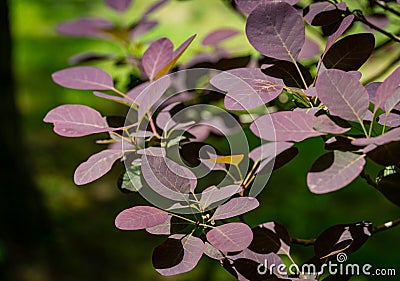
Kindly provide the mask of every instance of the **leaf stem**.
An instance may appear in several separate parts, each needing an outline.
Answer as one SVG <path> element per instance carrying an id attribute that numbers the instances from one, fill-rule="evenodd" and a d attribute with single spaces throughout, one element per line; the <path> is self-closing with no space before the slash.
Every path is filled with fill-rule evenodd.
<path id="1" fill-rule="evenodd" d="M 127 95 L 115 88 L 112 88 L 111 90 L 122 97 L 132 102 L 133 105 L 135 102 L 134 100 Z"/>

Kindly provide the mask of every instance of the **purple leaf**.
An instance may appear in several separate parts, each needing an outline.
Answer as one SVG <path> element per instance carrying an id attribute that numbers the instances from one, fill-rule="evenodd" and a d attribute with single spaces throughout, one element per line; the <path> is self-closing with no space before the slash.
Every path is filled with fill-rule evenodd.
<path id="1" fill-rule="evenodd" d="M 319 115 L 313 124 L 313 128 L 318 131 L 323 133 L 330 134 L 342 134 L 350 130 L 350 128 L 343 128 L 339 126 L 333 121 L 329 117 L 328 115 Z"/>
<path id="2" fill-rule="evenodd" d="M 240 7 L 239 8 L 245 12 L 249 13 L 253 11 L 257 6 L 263 3 L 272 2 L 285 2 L 291 5 L 294 5 L 300 1 L 298 0 L 235 0 L 236 4 Z"/>
<path id="3" fill-rule="evenodd" d="M 365 89 L 357 79 L 351 75 L 341 70 L 327 70 L 322 72 L 318 78 L 316 84 L 316 88 L 319 98 L 328 108 L 331 114 L 338 116 L 346 120 L 355 121 L 361 123 L 368 110 L 369 102 L 368 92 Z"/>
<path id="4" fill-rule="evenodd" d="M 252 68 L 240 68 L 223 72 L 212 78 L 210 83 L 219 89 L 227 92 L 225 99 L 225 107 L 230 110 L 236 110 L 251 109 L 267 103 L 277 97 L 281 93 L 284 84 L 282 80 L 268 76 L 262 73 L 260 69 Z"/>
<path id="5" fill-rule="evenodd" d="M 250 152 L 249 156 L 254 162 L 264 160 L 266 159 L 271 160 L 284 151 L 292 147 L 295 144 L 288 142 L 270 142 L 265 144 L 264 144 L 256 148 Z"/>
<path id="6" fill-rule="evenodd" d="M 394 95 L 398 95 L 396 93 L 400 87 L 400 67 L 398 67 L 392 74 L 388 76 L 385 80 L 379 87 L 376 92 L 375 103 L 376 110 L 378 108 L 384 108 L 384 110 L 386 106 L 385 103 Z M 388 108 L 392 106 L 395 100 L 391 100 L 393 101 L 387 105 L 389 105 Z"/>
<path id="7" fill-rule="evenodd" d="M 307 183 L 311 192 L 318 194 L 326 193 L 338 190 L 344 187 L 353 181 L 361 172 L 365 164 L 365 160 L 364 155 L 360 155 L 350 152 L 334 151 L 323 155 L 315 161 L 310 171 L 307 176 Z"/>
<path id="8" fill-rule="evenodd" d="M 313 129 L 313 123 L 317 120 L 315 116 L 303 112 L 293 111 L 280 111 L 282 112 L 277 112 L 267 115 L 262 116 L 252 123 L 250 127 L 251 131 L 257 136 L 263 139 L 271 141 L 290 141 L 299 142 L 307 138 L 323 135 L 324 134 Z"/>
<path id="9" fill-rule="evenodd" d="M 138 23 L 137 23 L 131 31 L 131 38 L 136 39 L 140 37 L 140 36 L 156 27 L 158 24 L 158 22 L 156 21 L 142 21 Z"/>
<path id="10" fill-rule="evenodd" d="M 241 215 L 246 213 L 258 207 L 259 206 L 259 202 L 255 198 L 249 197 L 236 197 L 238 198 L 233 198 L 226 203 L 218 207 L 212 217 L 213 220 L 220 220 L 229 218 Z"/>
<path id="11" fill-rule="evenodd" d="M 140 89 L 144 88 L 136 99 L 136 103 L 139 104 L 138 116 L 138 120 L 142 120 L 146 113 L 150 110 L 152 106 L 160 100 L 163 95 L 167 90 L 171 84 L 171 79 L 167 76 L 166 76 L 151 83 L 146 87 L 144 86 Z M 137 92 L 140 90 L 135 88 Z"/>
<path id="12" fill-rule="evenodd" d="M 192 270 L 197 265 L 203 254 L 204 250 L 204 242 L 199 238 L 191 235 L 187 236 L 181 234 L 176 234 L 169 237 L 166 242 L 156 248 L 153 253 L 152 261 L 156 271 L 165 276 L 169 276 L 184 273 Z M 171 243 L 173 239 L 176 243 Z M 183 258 L 182 255 L 182 250 L 183 252 Z"/>
<path id="13" fill-rule="evenodd" d="M 305 40 L 305 26 L 302 18 L 292 6 L 286 3 L 278 2 L 273 2 L 260 5 L 255 8 L 248 17 L 246 27 L 246 33 L 250 43 L 262 54 L 266 56 L 284 60 L 293 61 L 297 59 Z"/>
<path id="14" fill-rule="evenodd" d="M 308 12 L 304 16 L 304 18 L 308 24 L 318 26 L 322 26 L 329 25 L 341 19 L 343 11 L 340 10 L 335 4 L 328 2 L 317 2 L 309 5 L 305 11 Z"/>
<path id="15" fill-rule="evenodd" d="M 105 0 L 105 2 L 108 6 L 116 11 L 121 12 L 121 13 L 126 11 L 130 5 L 132 1 L 133 0 Z"/>
<path id="16" fill-rule="evenodd" d="M 204 254 L 213 259 L 217 260 L 221 260 L 225 257 L 223 253 L 217 249 L 207 242 L 205 242 L 204 253 Z"/>
<path id="17" fill-rule="evenodd" d="M 378 146 L 386 144 L 392 142 L 396 141 L 400 141 L 400 128 L 395 128 L 384 134 L 376 137 L 366 138 L 359 138 L 352 141 L 352 144 L 358 146 L 366 146 L 372 144 L 374 144 Z"/>
<path id="18" fill-rule="evenodd" d="M 376 93 L 378 88 L 379 88 L 382 83 L 383 82 L 373 82 L 365 86 L 365 88 L 367 91 L 369 96 L 370 102 L 373 102 L 375 104 Z"/>
<path id="19" fill-rule="evenodd" d="M 161 70 L 170 60 L 172 56 L 173 52 L 173 43 L 169 39 L 164 37 L 159 39 L 151 44 L 148 48 L 143 55 L 142 62 L 143 68 L 150 80 L 153 80 L 156 76 Z"/>
<path id="20" fill-rule="evenodd" d="M 325 52 L 328 51 L 335 41 L 349 28 L 353 21 L 354 17 L 355 16 L 351 14 L 351 15 L 346 16 L 342 21 L 340 25 L 336 31 L 328 37 L 328 39 L 326 45 Z"/>
<path id="21" fill-rule="evenodd" d="M 229 252 L 241 251 L 249 246 L 252 240 L 253 236 L 251 229 L 249 226 L 243 223 L 233 222 L 235 223 L 228 223 L 214 228 L 208 232 L 206 236 L 209 243 L 216 248 L 222 251 Z"/>
<path id="22" fill-rule="evenodd" d="M 282 225 L 278 223 L 274 222 L 270 222 L 259 225 L 258 227 L 252 229 L 253 233 L 253 238 L 252 242 L 248 248 L 252 251 L 259 254 L 267 254 L 272 253 L 289 255 L 290 249 L 290 236 L 286 228 Z"/>
<path id="23" fill-rule="evenodd" d="M 153 227 L 157 225 L 161 224 L 167 220 L 169 216 L 167 212 L 150 206 L 136 206 L 125 210 L 119 213 L 115 220 L 116 227 L 122 230 L 138 230 Z"/>
<path id="24" fill-rule="evenodd" d="M 298 56 L 298 59 L 303 60 L 316 58 L 315 57 L 320 54 L 320 47 L 315 41 L 310 38 L 306 37 L 305 40 L 304 44 Z"/>
<path id="25" fill-rule="evenodd" d="M 106 38 L 109 36 L 101 30 L 107 30 L 112 28 L 114 26 L 110 22 L 101 18 L 81 18 L 61 23 L 57 28 L 57 32 L 64 35 L 82 37 L 95 37 Z"/>
<path id="26" fill-rule="evenodd" d="M 175 234 L 181 231 L 187 227 L 190 223 L 186 221 L 175 216 L 169 216 L 167 220 L 161 224 L 152 227 L 146 228 L 146 231 L 154 235 L 168 235 Z"/>
<path id="27" fill-rule="evenodd" d="M 386 126 L 391 127 L 396 127 L 400 126 L 400 115 L 395 113 L 389 113 L 387 116 L 384 112 L 384 114 L 380 115 L 378 119 L 378 123 L 382 125 L 386 124 Z"/>
<path id="28" fill-rule="evenodd" d="M 106 149 L 89 157 L 89 159 L 79 165 L 75 171 L 74 176 L 74 182 L 78 185 L 83 185 L 94 181 L 106 174 L 109 170 L 110 171 L 115 161 L 123 157 L 123 152 L 120 150 L 116 150 Z"/>
<path id="29" fill-rule="evenodd" d="M 122 103 L 125 104 L 131 104 L 131 102 L 126 100 L 125 98 L 119 96 L 113 95 L 111 95 L 97 91 L 94 91 L 93 94 L 98 97 L 109 100 L 116 102 Z"/>
<path id="30" fill-rule="evenodd" d="M 150 82 L 146 82 L 139 85 L 138 85 L 130 90 L 127 94 L 128 97 L 135 101 L 136 105 L 137 104 L 136 100 L 142 93 L 150 84 Z"/>
<path id="31" fill-rule="evenodd" d="M 239 34 L 239 31 L 234 29 L 230 29 L 226 28 L 228 29 L 219 29 L 214 31 L 210 33 L 203 39 L 202 44 L 202 45 L 206 46 L 213 45 L 217 45 L 226 40 Z"/>
<path id="32" fill-rule="evenodd" d="M 163 76 L 166 75 L 175 64 L 181 56 L 186 50 L 193 41 L 195 39 L 196 35 L 193 35 L 190 37 L 177 48 L 173 53 L 170 59 L 165 65 L 157 74 L 155 78 L 156 79 L 158 79 Z"/>
<path id="33" fill-rule="evenodd" d="M 80 67 L 73 67 L 58 71 L 52 74 L 52 78 L 54 82 L 61 86 L 68 88 L 86 90 L 109 90 L 114 89 L 114 85 L 112 77 L 108 73 L 101 69 L 96 67 L 86 66 L 82 66 Z"/>
<path id="34" fill-rule="evenodd" d="M 332 68 L 344 70 L 346 71 L 357 70 L 366 62 L 374 49 L 375 44 L 375 40 L 373 35 L 369 33 L 361 33 L 347 36 L 332 45 L 325 53 L 323 58 L 323 62 L 326 68 L 330 69 Z M 358 44 L 354 44 L 355 41 Z"/>
<path id="35" fill-rule="evenodd" d="M 232 196 L 240 191 L 241 191 L 241 187 L 238 185 L 231 185 L 227 186 L 221 187 L 212 186 L 206 189 L 201 193 L 201 197 L 199 201 L 199 203 L 201 210 L 206 211 L 215 208 L 216 203 L 226 200 Z"/>
<path id="36" fill-rule="evenodd" d="M 143 15 L 143 18 L 147 17 L 147 16 L 156 11 L 162 7 L 170 1 L 168 0 L 160 0 L 156 2 L 149 7 Z"/>
<path id="37" fill-rule="evenodd" d="M 184 201 L 188 201 L 188 194 L 194 191 L 197 183 L 196 177 L 188 168 L 179 165 L 173 161 L 165 157 L 142 155 L 142 173 L 145 180 L 150 187 L 152 189 L 161 195 L 171 200 Z"/>
<path id="38" fill-rule="evenodd" d="M 79 137 L 102 132 L 112 131 L 113 129 L 109 127 L 106 121 L 99 112 L 87 106 L 81 105 L 62 105 L 55 108 L 48 112 L 44 119 L 44 122 L 54 124 L 54 131 L 58 134 L 62 136 L 69 137 Z"/>
<path id="39" fill-rule="evenodd" d="M 377 14 L 365 15 L 365 19 L 369 22 L 378 27 L 382 29 L 385 29 L 390 22 L 388 17 L 384 14 L 376 13 Z M 364 24 L 363 25 L 363 26 L 367 31 L 372 32 L 376 32 L 376 30 Z"/>

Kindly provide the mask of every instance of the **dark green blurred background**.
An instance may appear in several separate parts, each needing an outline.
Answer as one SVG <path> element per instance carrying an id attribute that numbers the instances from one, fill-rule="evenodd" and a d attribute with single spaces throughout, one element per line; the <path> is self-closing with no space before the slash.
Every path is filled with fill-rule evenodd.
<path id="1" fill-rule="evenodd" d="M 54 135 L 51 125 L 41 122 L 47 111 L 63 103 L 79 103 L 92 106 L 104 114 L 123 115 L 125 109 L 95 97 L 89 92 L 63 89 L 53 83 L 50 76 L 53 72 L 66 67 L 68 58 L 77 53 L 89 50 L 120 53 L 119 47 L 103 40 L 67 38 L 56 34 L 55 27 L 60 22 L 84 15 L 102 16 L 121 23 L 134 21 L 152 1 L 137 0 L 125 16 L 109 11 L 100 0 L 85 1 L 81 0 L 9 0 L 9 7 L 12 41 L 12 63 L 15 85 L 14 95 L 10 83 L 10 78 L 2 71 L 2 139 L 3 143 L 1 172 L 2 176 L 1 193 L 0 280 L 42 281 L 53 280 L 107 280 L 234 280 L 215 262 L 204 256 L 199 265 L 190 273 L 168 278 L 163 277 L 153 270 L 151 263 L 152 249 L 163 241 L 162 237 L 152 236 L 143 231 L 123 232 L 114 228 L 114 218 L 119 211 L 134 205 L 146 203 L 138 196 L 122 194 L 117 188 L 116 179 L 122 171 L 122 165 L 116 163 L 112 172 L 94 183 L 81 187 L 75 186 L 72 178 L 75 167 L 95 152 L 101 150 L 101 146 L 94 144 L 95 137 L 68 139 Z M 312 163 L 323 150 L 323 143 L 317 138 L 299 144 L 300 153 L 295 160 L 272 175 L 267 187 L 259 197 L 261 207 L 246 216 L 252 226 L 273 220 L 284 224 L 293 236 L 301 238 L 315 237 L 326 228 L 335 224 L 369 220 L 377 224 L 383 223 L 400 215 L 399 209 L 360 179 L 340 191 L 324 195 L 314 195 L 309 192 L 306 183 L 306 173 Z M 210 31 L 222 27 L 234 27 L 244 31 L 244 20 L 221 1 L 212 0 L 175 1 L 151 16 L 161 21 L 160 26 L 143 38 L 143 42 L 163 36 L 169 37 L 176 45 L 194 33 L 199 37 L 182 60 L 186 60 L 200 49 L 201 38 Z M 348 262 L 369 263 L 375 268 L 396 268 L 400 277 L 399 239 L 400 227 L 373 236 L 361 250 L 349 257 Z M 365 68 L 364 81 L 381 71 L 392 52 L 380 53 Z M 226 44 L 240 55 L 252 51 L 243 34 Z M 295 260 L 301 262 L 312 256 L 312 248 L 294 246 L 292 252 Z M 1 41 L 2 67 L 7 65 L 7 41 Z M 398 280 L 399 277 L 375 278 L 358 277 L 353 280 Z M 379 167 L 369 162 L 368 168 L 374 178 Z M 4 5 L 6 0 L 2 0 L 2 30 L 5 26 Z M 102 64 L 104 68 L 112 69 L 111 64 Z M 14 112 L 12 97 L 17 105 Z"/>

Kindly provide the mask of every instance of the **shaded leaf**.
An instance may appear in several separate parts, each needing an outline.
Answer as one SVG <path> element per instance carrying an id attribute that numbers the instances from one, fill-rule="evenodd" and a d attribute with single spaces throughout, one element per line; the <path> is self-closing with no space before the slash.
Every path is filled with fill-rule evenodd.
<path id="1" fill-rule="evenodd" d="M 104 175 L 109 171 L 110 171 L 115 161 L 123 157 L 123 151 L 119 150 L 106 149 L 89 157 L 88 160 L 80 164 L 75 171 L 74 176 L 74 180 L 75 184 L 79 185 L 83 185 L 91 182 L 96 180 Z"/>
<path id="2" fill-rule="evenodd" d="M 61 86 L 68 88 L 86 90 L 109 90 L 114 88 L 113 78 L 106 72 L 100 68 L 88 66 L 80 66 L 78 67 L 73 67 L 58 71 L 52 74 L 52 78 L 54 82 Z"/>
<path id="3" fill-rule="evenodd" d="M 336 31 L 328 37 L 326 45 L 325 52 L 330 49 L 330 48 L 336 41 L 340 36 L 344 34 L 349 27 L 350 27 L 353 22 L 354 18 L 354 15 L 351 14 L 351 15 L 346 16 L 342 21 L 340 25 Z"/>
<path id="4" fill-rule="evenodd" d="M 252 231 L 248 225 L 241 223 L 236 222 L 232 223 L 228 223 L 214 228 L 208 232 L 206 236 L 209 243 L 216 248 L 222 251 L 229 252 L 241 251 L 249 246 L 252 240 L 253 236 Z"/>
<path id="5" fill-rule="evenodd" d="M 315 116 L 303 112 L 293 111 L 281 111 L 262 116 L 253 122 L 250 127 L 251 131 L 257 136 L 263 139 L 271 141 L 292 141 L 299 142 L 307 138 L 323 135 L 324 134 L 313 129 L 313 123 L 317 120 Z"/>
<path id="6" fill-rule="evenodd" d="M 348 224 L 344 224 L 332 226 L 321 233 L 316 240 L 314 246 L 314 251 L 316 256 L 320 258 L 333 256 L 340 252 L 344 252 L 348 254 L 352 253 L 358 250 L 367 240 L 371 236 L 372 230 L 372 224 L 369 222 L 358 222 L 360 223 Z"/>
<path id="7" fill-rule="evenodd" d="M 210 33 L 203 39 L 202 44 L 202 45 L 206 46 L 211 45 L 217 45 L 226 40 L 239 34 L 239 31 L 235 29 L 231 29 L 225 28 L 227 29 L 218 29 Z"/>
<path id="8" fill-rule="evenodd" d="M 282 92 L 283 80 L 267 76 L 262 73 L 260 69 L 250 68 L 240 68 L 227 71 L 219 74 L 214 77 L 210 81 L 212 85 L 221 90 L 227 92 L 224 103 L 226 108 L 232 110 L 242 110 L 251 109 L 267 103 L 277 97 Z"/>
<path id="9" fill-rule="evenodd" d="M 345 71 L 357 70 L 367 61 L 373 50 L 375 45 L 375 40 L 373 35 L 369 33 L 361 33 L 347 36 L 332 45 L 327 51 L 323 59 L 323 62 L 326 68 L 331 69 L 331 68 L 344 70 Z"/>
<path id="10" fill-rule="evenodd" d="M 393 203 L 400 207 L 400 173 L 396 172 L 393 173 L 385 176 L 383 172 L 380 172 L 381 176 L 378 177 L 377 184 L 377 189 L 389 200 Z"/>
<path id="11" fill-rule="evenodd" d="M 155 226 L 161 224 L 167 220 L 169 216 L 167 212 L 150 206 L 137 206 L 127 209 L 126 209 L 119 213 L 115 220 L 116 227 L 122 230 L 136 230 L 143 229 Z"/>
<path id="12" fill-rule="evenodd" d="M 400 141 L 396 141 L 394 142 L 390 142 L 390 143 L 379 146 L 372 150 L 367 153 L 368 158 L 372 159 L 375 162 L 381 165 L 386 166 L 395 165 L 399 165 L 400 163 Z"/>
<path id="13" fill-rule="evenodd" d="M 269 222 L 260 225 L 257 227 L 252 229 L 253 233 L 253 238 L 252 242 L 248 248 L 253 251 L 260 254 L 265 254 L 272 253 L 283 254 L 288 255 L 290 250 L 290 236 L 286 228 L 282 225 L 278 223 L 274 222 Z"/>
<path id="14" fill-rule="evenodd" d="M 304 18 L 309 25 L 322 26 L 329 25 L 338 21 L 342 19 L 343 11 L 334 4 L 329 2 L 318 2 L 310 5 L 304 10 Z"/>
<path id="15" fill-rule="evenodd" d="M 204 245 L 203 241 L 199 238 L 191 235 L 187 236 L 178 234 L 176 234 L 169 237 L 167 241 L 169 240 L 171 241 L 167 247 L 161 245 L 156 248 L 153 253 L 152 261 L 156 271 L 165 276 L 169 276 L 184 273 L 190 271 L 197 265 L 203 254 L 204 249 Z M 175 240 L 180 242 L 182 246 L 178 246 L 177 242 L 173 242 L 170 240 Z M 183 257 L 182 254 L 182 250 L 183 252 Z"/>
<path id="16" fill-rule="evenodd" d="M 109 127 L 106 121 L 99 112 L 87 106 L 81 105 L 62 105 L 55 108 L 48 112 L 44 119 L 44 122 L 54 124 L 54 131 L 58 134 L 62 136 L 69 137 L 79 137 L 102 132 L 112 131 L 113 129 Z"/>
<path id="17" fill-rule="evenodd" d="M 258 207 L 259 206 L 259 202 L 255 198 L 249 197 L 236 197 L 238 198 L 233 198 L 226 203 L 218 207 L 212 217 L 213 220 L 220 220 L 229 218 L 241 215 L 246 213 Z"/>
<path id="18" fill-rule="evenodd" d="M 307 183 L 311 192 L 318 194 L 326 193 L 338 190 L 344 187 L 353 181 L 361 172 L 365 164 L 365 160 L 364 155 L 360 155 L 350 152 L 334 151 L 323 155 L 314 162 L 307 176 Z"/>
<path id="19" fill-rule="evenodd" d="M 269 76 L 282 79 L 286 86 L 292 87 L 305 88 L 301 77 L 294 63 L 287 61 L 275 61 L 271 66 L 267 65 L 267 67 L 262 69 L 263 73 Z M 313 83 L 313 79 L 309 71 L 301 64 L 297 62 L 297 66 L 298 66 L 307 85 L 311 85 Z"/>
<path id="20" fill-rule="evenodd" d="M 292 6 L 286 3 L 280 2 L 269 2 L 258 6 L 252 11 L 247 20 L 246 27 L 246 33 L 250 43 L 263 55 L 283 60 L 294 61 L 297 59 L 305 40 L 305 26 L 302 18 Z"/>
<path id="21" fill-rule="evenodd" d="M 328 108 L 330 113 L 346 120 L 355 121 L 361 123 L 368 110 L 369 102 L 368 92 L 365 89 L 357 79 L 351 75 L 341 70 L 326 70 L 319 75 L 316 84 L 316 88 L 319 98 Z"/>

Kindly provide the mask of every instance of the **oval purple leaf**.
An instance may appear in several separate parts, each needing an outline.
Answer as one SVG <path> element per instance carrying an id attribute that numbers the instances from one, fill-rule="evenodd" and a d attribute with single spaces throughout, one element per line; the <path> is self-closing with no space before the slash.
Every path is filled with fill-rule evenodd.
<path id="1" fill-rule="evenodd" d="M 187 197 L 188 193 L 193 192 L 197 183 L 197 178 L 188 168 L 184 167 L 165 157 L 142 155 L 142 173 L 145 180 L 150 187 L 152 189 L 161 195 L 172 200 L 183 201 L 188 201 Z"/>
<path id="2" fill-rule="evenodd" d="M 362 146 L 366 146 L 372 144 L 379 146 L 382 145 L 395 141 L 400 141 L 400 128 L 395 128 L 384 134 L 376 137 L 366 138 L 361 138 L 353 140 L 352 143 L 353 145 Z"/>
<path id="3" fill-rule="evenodd" d="M 306 37 L 305 40 L 304 44 L 298 56 L 298 59 L 303 60 L 316 58 L 315 57 L 320 54 L 320 46 L 315 41 L 310 38 Z"/>
<path id="4" fill-rule="evenodd" d="M 210 33 L 203 39 L 202 44 L 202 45 L 206 46 L 211 45 L 217 45 L 226 40 L 239 34 L 239 31 L 234 29 L 219 29 Z"/>
<path id="5" fill-rule="evenodd" d="M 219 250 L 226 252 L 232 252 L 239 251 L 243 250 L 249 246 L 253 238 L 253 234 L 251 229 L 247 224 L 235 222 L 233 223 L 224 224 L 214 228 L 208 232 L 206 236 L 209 243 Z"/>
<path id="6" fill-rule="evenodd" d="M 361 155 L 350 152 L 335 151 L 323 155 L 315 161 L 310 171 L 307 176 L 307 183 L 311 192 L 318 194 L 326 193 L 338 190 L 344 187 L 353 181 L 361 172 L 366 162 L 364 155 Z"/>
<path id="7" fill-rule="evenodd" d="M 82 66 L 80 67 L 74 67 L 58 71 L 52 74 L 52 78 L 54 82 L 61 86 L 68 88 L 84 90 L 110 90 L 114 88 L 113 78 L 106 72 L 100 68 L 88 66 Z"/>
<path id="8" fill-rule="evenodd" d="M 316 84 L 316 88 L 319 98 L 328 108 L 331 114 L 338 116 L 344 119 L 361 123 L 368 110 L 369 102 L 369 97 L 367 92 L 360 82 L 352 75 L 340 70 L 327 70 L 322 72 L 318 78 Z"/>
<path id="9" fill-rule="evenodd" d="M 116 227 L 122 230 L 136 230 L 148 228 L 161 224 L 167 220 L 169 216 L 167 212 L 150 206 L 136 206 L 125 210 L 118 214 L 115 220 Z"/>
<path id="10" fill-rule="evenodd" d="M 395 101 L 391 102 L 389 100 L 389 106 L 386 106 L 386 102 L 394 95 L 396 95 L 396 93 L 400 88 L 400 67 L 398 67 L 393 73 L 388 76 L 385 80 L 379 87 L 376 92 L 375 101 L 375 105 L 376 109 L 381 108 L 385 109 L 391 107 Z"/>
<path id="11" fill-rule="evenodd" d="M 204 245 L 203 241 L 199 238 L 191 235 L 187 236 L 180 234 L 169 236 L 168 240 L 176 240 L 180 242 L 181 246 L 177 249 L 170 249 L 167 247 L 162 251 L 158 251 L 157 253 L 153 253 L 153 264 L 156 269 L 161 275 L 168 276 L 175 275 L 183 273 L 190 271 L 197 265 L 203 254 L 204 250 Z M 176 250 L 183 251 L 183 257 L 176 259 L 176 255 L 171 253 L 176 253 L 180 256 L 182 255 Z M 157 266 L 156 261 L 162 259 L 163 266 Z M 169 264 L 172 267 L 166 268 Z M 158 255 L 159 257 L 155 256 Z"/>
<path id="12" fill-rule="evenodd" d="M 282 112 L 277 112 L 267 115 L 262 116 L 253 122 L 250 127 L 251 131 L 260 138 L 271 141 L 292 141 L 299 142 L 307 138 L 323 135 L 323 133 L 316 131 L 313 127 L 316 117 L 307 113 L 295 111 L 280 111 Z"/>
<path id="13" fill-rule="evenodd" d="M 160 71 L 171 59 L 173 52 L 173 43 L 167 38 L 161 38 L 156 41 L 152 43 L 143 55 L 142 61 L 142 65 L 144 70 L 148 76 L 150 80 L 153 80 Z"/>
<path id="14" fill-rule="evenodd" d="M 227 92 L 225 99 L 225 107 L 230 110 L 246 110 L 254 108 L 269 102 L 277 97 L 282 91 L 284 84 L 282 80 L 265 75 L 259 68 L 239 68 L 220 73 L 211 79 L 211 84 L 219 89 Z"/>
<path id="15" fill-rule="evenodd" d="M 262 54 L 266 56 L 294 62 L 297 58 L 305 41 L 305 28 L 303 19 L 293 7 L 287 3 L 277 2 L 258 5 L 248 17 L 246 27 L 246 33 L 250 43 Z"/>
<path id="16" fill-rule="evenodd" d="M 95 37 L 106 38 L 109 36 L 101 30 L 107 30 L 113 27 L 112 23 L 108 21 L 101 18 L 81 18 L 61 23 L 57 28 L 57 32 L 64 35 L 82 37 Z"/>
<path id="17" fill-rule="evenodd" d="M 291 5 L 294 5 L 300 1 L 298 0 L 235 0 L 235 2 L 239 8 L 245 12 L 250 13 L 255 8 L 259 5 L 263 3 L 270 2 L 285 2 Z"/>
<path id="18" fill-rule="evenodd" d="M 109 171 L 110 171 L 115 161 L 123 157 L 123 152 L 120 150 L 106 149 L 89 157 L 89 159 L 79 165 L 75 171 L 74 176 L 74 182 L 78 185 L 83 185 L 91 182 L 98 179 L 104 175 Z"/>
<path id="19" fill-rule="evenodd" d="M 99 112 L 87 106 L 81 105 L 62 105 L 55 108 L 48 112 L 43 121 L 49 123 L 54 123 L 54 131 L 58 134 L 62 136 L 69 137 L 79 137 L 97 133 L 109 131 L 114 129 L 109 127 L 106 121 Z"/>
<path id="20" fill-rule="evenodd" d="M 333 121 L 330 119 L 328 115 L 319 115 L 313 124 L 313 128 L 318 131 L 323 133 L 332 134 L 342 134 L 350 130 L 350 128 L 343 128 L 339 126 Z"/>
<path id="21" fill-rule="evenodd" d="M 238 198 L 233 198 L 226 203 L 218 207 L 212 217 L 213 220 L 220 220 L 229 218 L 241 215 L 246 213 L 258 207 L 259 206 L 259 202 L 255 198 L 249 197 L 236 197 Z"/>

